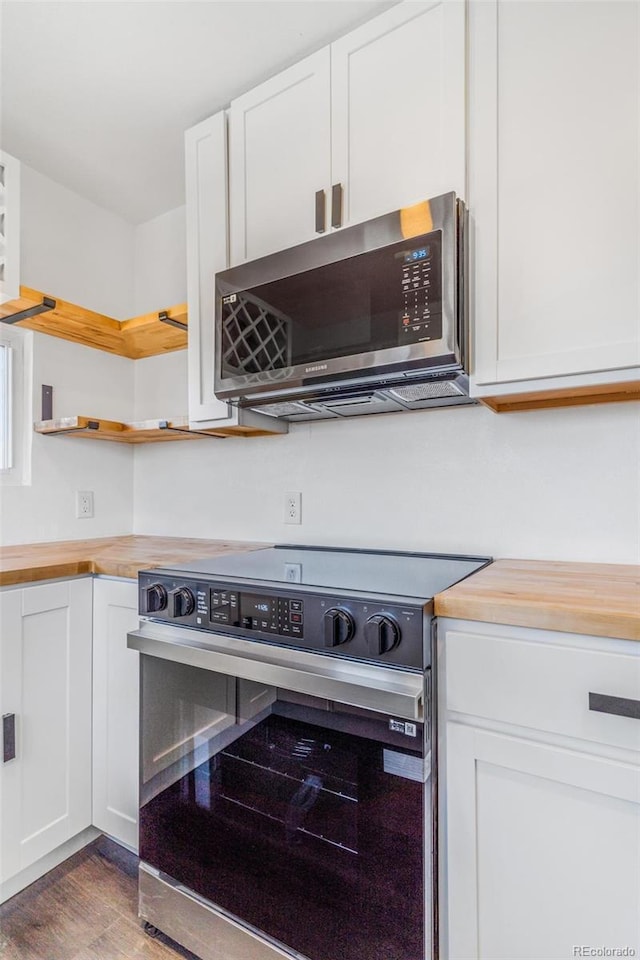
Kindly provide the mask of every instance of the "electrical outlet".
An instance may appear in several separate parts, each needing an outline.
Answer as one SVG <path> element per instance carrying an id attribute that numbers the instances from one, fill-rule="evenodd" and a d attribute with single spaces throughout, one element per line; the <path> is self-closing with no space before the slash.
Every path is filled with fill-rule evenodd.
<path id="1" fill-rule="evenodd" d="M 289 582 L 302 583 L 302 563 L 284 563 L 285 581 Z"/>
<path id="2" fill-rule="evenodd" d="M 94 495 L 93 491 L 76 491 L 76 518 L 94 518 Z"/>
<path id="3" fill-rule="evenodd" d="M 284 522 L 288 524 L 301 524 L 301 492 L 290 491 L 285 493 L 284 516 Z"/>

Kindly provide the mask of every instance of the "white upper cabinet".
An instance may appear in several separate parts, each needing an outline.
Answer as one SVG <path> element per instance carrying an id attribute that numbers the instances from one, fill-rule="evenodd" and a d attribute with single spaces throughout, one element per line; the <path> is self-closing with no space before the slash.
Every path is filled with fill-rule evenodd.
<path id="1" fill-rule="evenodd" d="M 216 271 L 224 270 L 228 264 L 227 231 L 227 152 L 226 119 L 223 111 L 186 131 L 185 142 L 187 250 L 187 287 L 189 326 L 188 351 L 189 379 L 189 417 L 191 421 L 226 421 L 229 417 L 227 404 L 215 398 L 213 378 L 214 334 L 214 277 Z"/>
<path id="2" fill-rule="evenodd" d="M 603 371 L 612 371 L 611 379 L 622 379 L 624 369 L 640 363 L 639 240 L 640 233 L 639 74 L 639 3 L 614 0 L 542 3 L 537 0 L 475 0 L 470 5 L 469 199 L 474 228 L 475 268 L 475 383 L 481 385 L 512 383 L 514 393 L 535 379 L 582 375 L 585 383 Z"/>
<path id="3" fill-rule="evenodd" d="M 215 274 L 229 267 L 228 245 L 227 160 L 227 118 L 224 110 L 186 131 L 185 136 L 186 223 L 187 255 L 187 287 L 189 326 L 188 351 L 189 417 L 191 423 L 203 428 L 219 428 L 223 434 L 244 431 L 287 432 L 287 422 L 233 407 L 215 397 L 214 386 L 216 346 L 215 341 Z"/>
<path id="4" fill-rule="evenodd" d="M 463 0 L 437 0 L 432 3 L 413 0 L 400 4 L 322 50 L 232 102 L 230 110 L 230 228 L 232 265 L 310 240 L 320 233 L 371 218 L 452 189 L 464 196 L 465 164 L 465 6 Z"/>
<path id="5" fill-rule="evenodd" d="M 0 150 L 0 303 L 19 298 L 20 294 L 20 164 L 18 160 Z"/>
<path id="6" fill-rule="evenodd" d="M 343 185 L 343 225 L 359 222 L 452 190 L 465 197 L 465 4 L 460 0 L 440 0 L 430 3 L 404 2 L 332 44 L 331 48 L 332 150 L 332 183 Z"/>
<path id="7" fill-rule="evenodd" d="M 328 190 L 330 183 L 330 158 L 331 126 L 329 88 L 330 82 L 330 50 L 325 48 L 232 102 L 230 110 L 230 164 L 231 258 L 233 265 L 312 239 L 323 223 L 316 223 L 316 192 Z M 319 197 L 319 203 L 326 203 L 326 198 Z"/>

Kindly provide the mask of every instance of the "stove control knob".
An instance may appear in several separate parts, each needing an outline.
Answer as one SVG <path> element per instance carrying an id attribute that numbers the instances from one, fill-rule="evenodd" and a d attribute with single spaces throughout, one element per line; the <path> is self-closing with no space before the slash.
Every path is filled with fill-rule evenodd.
<path id="1" fill-rule="evenodd" d="M 324 647 L 334 647 L 347 642 L 353 637 L 355 630 L 355 624 L 351 615 L 346 611 L 339 608 L 333 608 L 324 613 Z"/>
<path id="2" fill-rule="evenodd" d="M 195 599 L 191 590 L 186 587 L 180 587 L 170 593 L 171 601 L 171 615 L 174 617 L 182 617 L 193 613 L 195 606 Z"/>
<path id="3" fill-rule="evenodd" d="M 145 589 L 146 612 L 149 613 L 159 612 L 165 609 L 167 605 L 167 592 L 165 588 L 162 584 L 157 583 Z"/>
<path id="4" fill-rule="evenodd" d="M 374 657 L 380 656 L 388 652 L 398 645 L 401 638 L 401 634 L 399 626 L 391 617 L 382 615 L 374 615 L 368 619 L 365 628 L 365 636 L 368 648 L 369 654 Z"/>

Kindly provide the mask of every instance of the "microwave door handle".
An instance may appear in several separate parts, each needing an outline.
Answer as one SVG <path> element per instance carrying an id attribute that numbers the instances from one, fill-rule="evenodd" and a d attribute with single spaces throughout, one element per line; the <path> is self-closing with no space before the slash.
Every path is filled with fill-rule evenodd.
<path id="1" fill-rule="evenodd" d="M 325 192 L 322 188 L 315 193 L 315 229 L 316 233 L 324 233 L 326 228 L 325 215 L 325 209 L 326 205 L 325 200 Z"/>
<path id="2" fill-rule="evenodd" d="M 332 186 L 332 201 L 331 224 L 332 228 L 338 228 L 342 226 L 343 187 L 341 183 L 337 183 Z"/>

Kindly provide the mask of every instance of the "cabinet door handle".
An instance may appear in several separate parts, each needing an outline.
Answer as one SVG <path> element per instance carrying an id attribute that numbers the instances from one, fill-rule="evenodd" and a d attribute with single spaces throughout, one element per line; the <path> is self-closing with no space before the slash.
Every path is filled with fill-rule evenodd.
<path id="1" fill-rule="evenodd" d="M 332 200 L 331 227 L 338 228 L 342 226 L 342 215 L 343 193 L 343 188 L 341 183 L 337 183 L 332 186 Z"/>
<path id="2" fill-rule="evenodd" d="M 631 699 L 590 692 L 589 693 L 589 710 L 599 712 L 636 719 L 640 719 L 640 700 Z"/>
<path id="3" fill-rule="evenodd" d="M 11 713 L 3 715 L 2 719 L 3 733 L 3 762 L 5 763 L 15 758 L 16 754 L 15 743 L 15 714 Z"/>
<path id="4" fill-rule="evenodd" d="M 318 233 L 324 233 L 326 228 L 325 217 L 325 192 L 323 189 L 317 191 L 315 195 L 315 231 Z"/>

